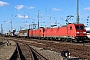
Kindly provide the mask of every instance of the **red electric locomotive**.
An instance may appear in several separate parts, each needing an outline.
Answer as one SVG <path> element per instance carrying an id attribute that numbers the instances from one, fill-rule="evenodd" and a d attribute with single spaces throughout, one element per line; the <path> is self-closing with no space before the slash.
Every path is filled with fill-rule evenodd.
<path id="1" fill-rule="evenodd" d="M 80 41 L 84 41 L 86 38 L 87 40 L 86 31 L 84 28 L 84 24 L 68 24 L 68 25 L 56 28 L 45 28 L 44 31 L 44 38 L 55 39 L 65 41 L 74 41 L 74 40 L 78 42 Z"/>
<path id="2" fill-rule="evenodd" d="M 41 27 L 40 29 L 30 30 L 29 31 L 29 37 L 34 38 L 41 38 L 39 39 L 44 38 L 44 30 L 43 29 L 45 28 Z"/>

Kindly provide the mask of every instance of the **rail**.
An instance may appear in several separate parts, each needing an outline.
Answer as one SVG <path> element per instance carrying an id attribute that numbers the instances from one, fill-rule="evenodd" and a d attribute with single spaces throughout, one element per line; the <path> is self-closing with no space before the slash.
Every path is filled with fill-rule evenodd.
<path id="1" fill-rule="evenodd" d="M 20 48 L 17 42 L 16 44 L 16 49 L 12 56 L 9 60 L 25 60 L 24 56 L 23 56 Z"/>
<path id="2" fill-rule="evenodd" d="M 32 52 L 33 56 L 33 59 L 36 60 L 47 60 L 47 59 L 35 50 L 27 44 L 26 45 L 30 48 L 28 49 Z"/>

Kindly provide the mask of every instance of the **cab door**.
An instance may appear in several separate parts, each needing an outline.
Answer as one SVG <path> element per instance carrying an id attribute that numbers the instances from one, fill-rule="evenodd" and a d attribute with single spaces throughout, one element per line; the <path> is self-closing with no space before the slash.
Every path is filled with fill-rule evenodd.
<path id="1" fill-rule="evenodd" d="M 72 36 L 70 37 L 74 36 L 74 30 L 75 32 L 74 26 L 69 26 L 68 29 L 68 36 Z"/>
<path id="2" fill-rule="evenodd" d="M 40 36 L 43 37 L 44 37 L 44 34 L 45 30 L 46 29 L 42 28 L 40 30 Z"/>

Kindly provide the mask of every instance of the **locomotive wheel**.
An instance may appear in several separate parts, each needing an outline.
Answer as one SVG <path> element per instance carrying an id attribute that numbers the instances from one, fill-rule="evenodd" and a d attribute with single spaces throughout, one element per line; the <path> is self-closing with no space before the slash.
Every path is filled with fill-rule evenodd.
<path id="1" fill-rule="evenodd" d="M 70 42 L 71 40 L 72 39 L 67 39 L 67 42 Z"/>

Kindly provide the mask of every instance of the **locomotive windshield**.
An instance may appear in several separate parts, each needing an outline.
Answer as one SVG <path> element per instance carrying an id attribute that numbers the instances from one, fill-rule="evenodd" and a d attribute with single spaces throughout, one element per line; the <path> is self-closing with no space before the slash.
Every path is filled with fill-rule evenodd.
<path id="1" fill-rule="evenodd" d="M 86 33 L 90 33 L 90 30 L 86 30 Z"/>
<path id="2" fill-rule="evenodd" d="M 76 26 L 76 30 L 84 30 L 84 26 Z"/>

